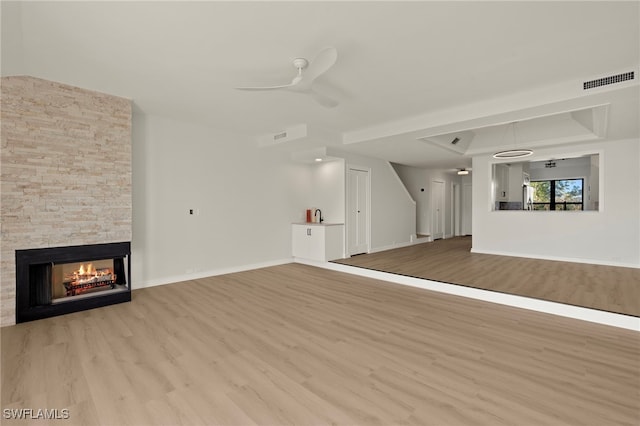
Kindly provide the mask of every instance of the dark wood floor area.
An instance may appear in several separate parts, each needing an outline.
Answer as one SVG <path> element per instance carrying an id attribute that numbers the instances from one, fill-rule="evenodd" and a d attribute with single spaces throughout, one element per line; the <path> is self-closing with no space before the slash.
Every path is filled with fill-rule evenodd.
<path id="1" fill-rule="evenodd" d="M 381 252 L 362 255 L 335 261 L 337 263 L 420 278 L 557 302 L 627 315 L 640 316 L 640 269 L 608 266 L 471 253 L 471 237 L 458 237 Z"/>
<path id="2" fill-rule="evenodd" d="M 6 410 L 33 409 L 68 410 L 69 420 L 2 419 L 2 425 L 150 425 L 353 425 L 374 426 L 397 425 L 524 425 L 639 425 L 640 417 L 640 333 L 632 331 L 405 286 L 299 264 L 291 264 L 133 291 L 132 302 L 1 328 L 1 406 Z"/>

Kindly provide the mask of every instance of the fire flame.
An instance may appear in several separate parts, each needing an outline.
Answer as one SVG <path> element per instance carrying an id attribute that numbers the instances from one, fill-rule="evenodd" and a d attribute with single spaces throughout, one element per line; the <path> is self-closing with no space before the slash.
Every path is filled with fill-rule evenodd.
<path id="1" fill-rule="evenodd" d="M 82 275 L 96 275 L 97 272 L 91 263 L 90 262 L 87 266 L 86 270 L 83 263 L 80 267 L 77 274 Z"/>
<path id="2" fill-rule="evenodd" d="M 66 296 L 75 296 L 90 290 L 109 286 L 113 289 L 116 285 L 116 275 L 112 267 L 103 267 L 95 268 L 92 263 L 82 264 L 78 263 L 79 267 L 75 270 L 64 275 L 63 284 L 66 290 Z M 102 265 L 107 264 L 103 260 Z"/>

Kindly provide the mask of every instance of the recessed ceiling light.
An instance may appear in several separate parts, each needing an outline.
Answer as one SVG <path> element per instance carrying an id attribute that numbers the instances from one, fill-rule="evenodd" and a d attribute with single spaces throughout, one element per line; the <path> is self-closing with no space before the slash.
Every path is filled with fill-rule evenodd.
<path id="1" fill-rule="evenodd" d="M 468 175 L 469 173 L 469 171 L 465 169 L 460 169 L 462 170 L 458 170 L 457 173 L 459 175 Z"/>
<path id="2" fill-rule="evenodd" d="M 315 158 L 316 163 L 317 162 L 320 162 L 324 160 L 321 158 Z"/>

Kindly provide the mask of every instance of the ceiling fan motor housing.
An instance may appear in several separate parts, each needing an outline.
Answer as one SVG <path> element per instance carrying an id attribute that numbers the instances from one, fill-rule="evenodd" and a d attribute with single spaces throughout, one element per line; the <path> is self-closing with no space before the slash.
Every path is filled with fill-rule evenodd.
<path id="1" fill-rule="evenodd" d="M 293 61 L 293 66 L 297 69 L 302 70 L 300 69 L 304 69 L 308 66 L 309 62 L 304 58 L 295 58 Z"/>

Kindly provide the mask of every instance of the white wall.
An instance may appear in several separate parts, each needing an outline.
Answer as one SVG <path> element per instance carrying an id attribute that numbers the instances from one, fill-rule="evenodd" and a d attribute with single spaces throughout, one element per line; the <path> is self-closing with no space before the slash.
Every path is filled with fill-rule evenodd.
<path id="1" fill-rule="evenodd" d="M 532 168 L 530 171 L 530 176 L 531 180 L 559 179 L 582 178 L 588 178 L 591 173 L 591 166 L 590 161 L 585 160 L 585 164 L 577 165 L 563 166 L 559 160 L 555 162 L 559 165 L 554 168 Z"/>
<path id="2" fill-rule="evenodd" d="M 390 163 L 386 161 L 341 151 L 336 149 L 329 149 L 330 156 L 344 158 L 346 166 L 353 165 L 369 168 L 371 184 L 371 210 L 370 215 L 371 225 L 371 252 L 379 251 L 410 244 L 415 237 L 416 209 L 416 204 L 409 194 Z"/>
<path id="3" fill-rule="evenodd" d="M 472 225 L 473 217 L 472 213 L 473 207 L 473 203 L 472 199 L 473 195 L 473 180 L 472 175 L 467 175 L 462 177 L 462 206 L 461 231 L 462 235 L 473 235 L 473 229 Z"/>
<path id="4" fill-rule="evenodd" d="M 301 211 L 300 221 L 305 221 L 305 210 L 312 207 L 321 209 L 324 221 L 328 223 L 345 223 L 345 162 L 342 158 L 337 160 L 329 161 L 308 165 L 311 177 L 310 186 L 305 195 L 306 204 Z"/>
<path id="5" fill-rule="evenodd" d="M 428 235 L 432 235 L 431 188 L 431 183 L 433 180 L 444 182 L 445 194 L 445 225 L 444 229 L 446 238 L 452 237 L 454 233 L 453 219 L 452 214 L 452 183 L 455 182 L 462 185 L 462 179 L 455 174 L 441 170 L 420 168 L 396 164 L 394 167 L 410 194 L 416 202 L 417 210 L 417 233 Z"/>
<path id="6" fill-rule="evenodd" d="M 17 75 L 21 75 L 25 74 L 24 67 L 24 60 L 22 48 L 22 8 L 20 2 L 1 1 L 0 6 L 0 40 L 2 40 L 2 47 L 0 50 L 0 63 L 2 76 Z"/>
<path id="7" fill-rule="evenodd" d="M 618 141 L 610 141 L 573 146 L 569 148 L 550 148 L 538 150 L 532 160 L 564 156 L 569 157 L 599 152 L 601 160 L 600 177 L 600 211 L 572 212 L 560 212 L 491 211 L 491 166 L 493 159 L 489 156 L 478 156 L 473 159 L 473 251 L 477 252 L 617 265 L 640 267 L 640 194 L 639 139 Z"/>
<path id="8" fill-rule="evenodd" d="M 219 132 L 214 129 L 147 115 L 134 109 L 133 134 L 133 208 L 132 285 L 136 288 L 214 274 L 231 269 L 286 261 L 291 258 L 291 223 L 298 220 L 312 177 L 305 166 L 293 163 L 285 153 L 258 147 L 255 141 Z M 189 209 L 194 209 L 197 214 L 189 215 Z"/>
<path id="9" fill-rule="evenodd" d="M 133 209 L 132 286 L 138 288 L 288 261 L 291 257 L 291 223 L 303 221 L 306 208 L 321 207 L 325 221 L 343 223 L 345 219 L 345 168 L 348 161 L 369 167 L 372 171 L 372 252 L 408 243 L 415 234 L 415 205 L 389 163 L 367 157 L 344 155 L 346 159 L 311 165 L 292 161 L 289 153 L 277 149 L 259 148 L 254 140 L 223 133 L 215 129 L 150 115 L 134 109 L 133 134 Z"/>
<path id="10" fill-rule="evenodd" d="M 511 202 L 522 202 L 523 187 L 524 179 L 523 173 L 530 172 L 528 168 L 528 163 L 512 163 L 509 169 L 509 179 L 508 200 Z"/>
<path id="11" fill-rule="evenodd" d="M 591 158 L 589 176 L 589 185 L 587 189 L 587 199 L 585 205 L 587 210 L 599 210 L 599 182 L 599 178 L 600 174 L 599 167 L 600 160 L 598 156 L 592 156 Z"/>

